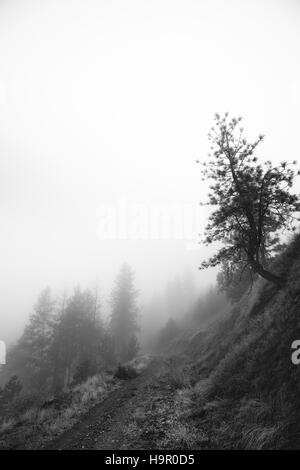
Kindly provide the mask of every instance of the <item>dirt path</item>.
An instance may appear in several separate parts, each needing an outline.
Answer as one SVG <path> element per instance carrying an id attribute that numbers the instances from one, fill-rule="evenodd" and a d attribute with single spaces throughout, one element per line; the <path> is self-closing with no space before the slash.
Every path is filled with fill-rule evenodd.
<path id="1" fill-rule="evenodd" d="M 73 428 L 67 431 L 57 439 L 48 444 L 46 449 L 124 449 L 149 449 L 157 447 L 158 440 L 162 437 L 163 431 L 164 419 L 160 418 L 155 412 L 160 403 L 163 403 L 171 397 L 172 393 L 166 381 L 162 380 L 165 362 L 163 358 L 154 358 L 145 371 L 135 379 L 124 381 L 121 388 L 111 393 L 109 397 L 89 411 Z M 143 423 L 147 424 L 144 429 Z"/>

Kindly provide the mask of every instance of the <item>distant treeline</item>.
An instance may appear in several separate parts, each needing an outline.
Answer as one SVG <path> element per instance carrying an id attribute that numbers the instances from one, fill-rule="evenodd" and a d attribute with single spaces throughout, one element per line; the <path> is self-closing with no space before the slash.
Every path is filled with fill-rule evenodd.
<path id="1" fill-rule="evenodd" d="M 53 298 L 49 287 L 45 288 L 41 293 L 21 337 L 8 353 L 7 363 L 2 380 L 6 381 L 13 376 L 18 377 L 24 389 L 40 393 L 60 390 L 73 384 L 81 382 L 100 371 L 111 368 L 119 363 L 128 361 L 137 355 L 139 347 L 137 336 L 138 329 L 137 316 L 137 292 L 134 286 L 134 275 L 130 267 L 124 264 L 118 275 L 110 298 L 111 314 L 108 322 L 104 322 L 102 315 L 100 299 L 97 291 L 83 290 L 78 286 L 70 297 L 65 296 L 59 300 Z"/>

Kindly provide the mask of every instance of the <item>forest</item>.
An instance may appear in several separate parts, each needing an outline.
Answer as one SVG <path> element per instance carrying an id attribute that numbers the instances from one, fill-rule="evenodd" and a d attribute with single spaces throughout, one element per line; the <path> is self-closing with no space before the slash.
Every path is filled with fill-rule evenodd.
<path id="1" fill-rule="evenodd" d="M 110 316 L 104 318 L 98 289 L 82 290 L 78 285 L 70 296 L 53 297 L 49 286 L 41 292 L 22 335 L 8 351 L 7 364 L 1 372 L 0 402 L 2 419 L 0 441 L 4 447 L 36 448 L 61 445 L 78 445 L 72 431 L 89 417 L 87 411 L 108 407 L 117 401 L 122 407 L 130 407 L 134 419 L 126 425 L 126 432 L 117 431 L 123 446 L 158 445 L 158 438 L 163 434 L 162 448 L 251 448 L 298 448 L 298 434 L 294 432 L 297 408 L 298 380 L 290 349 L 299 329 L 296 313 L 300 296 L 297 273 L 300 259 L 300 236 L 296 227 L 300 205 L 298 196 L 292 192 L 293 182 L 300 172 L 295 169 L 296 162 L 283 162 L 277 167 L 269 161 L 261 164 L 254 154 L 263 137 L 250 144 L 238 129 L 241 118 L 230 118 L 227 113 L 222 117 L 216 113 L 212 139 L 213 150 L 201 171 L 203 177 L 213 180 L 208 197 L 208 204 L 213 207 L 206 229 L 203 243 L 223 242 L 219 251 L 199 266 L 201 270 L 220 264 L 216 285 L 200 296 L 196 294 L 191 279 L 187 274 L 169 284 L 166 289 L 169 317 L 163 327 L 148 329 L 146 337 L 141 337 L 140 310 L 133 269 L 127 264 L 122 265 L 109 298 Z M 133 402 L 123 401 L 135 380 L 137 392 Z M 148 318 L 160 308 L 153 300 L 147 307 Z M 281 233 L 288 230 L 295 234 L 283 244 Z M 166 421 L 166 415 L 173 409 L 173 418 Z M 103 441 L 99 446 L 107 445 L 107 438 Z M 83 447 L 92 445 L 90 439 Z"/>
<path id="2" fill-rule="evenodd" d="M 141 456 L 154 455 L 153 465 L 182 465 L 181 458 L 188 464 L 203 467 L 205 458 L 219 453 L 205 451 L 300 450 L 300 163 L 299 116 L 300 94 L 300 2 L 296 0 L 82 0 L 0 1 L 0 381 L 0 451 L 98 451 L 98 463 L 143 467 Z M 219 452 L 239 456 L 240 452 Z"/>

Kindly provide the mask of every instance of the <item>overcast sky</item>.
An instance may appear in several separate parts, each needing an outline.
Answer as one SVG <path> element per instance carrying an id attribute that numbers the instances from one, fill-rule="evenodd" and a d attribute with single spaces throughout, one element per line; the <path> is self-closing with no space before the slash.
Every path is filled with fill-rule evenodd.
<path id="1" fill-rule="evenodd" d="M 207 187 L 201 181 L 196 159 L 205 160 L 208 150 L 207 135 L 215 112 L 243 115 L 246 133 L 251 139 L 261 132 L 267 136 L 259 151 L 261 157 L 273 160 L 296 159 L 299 155 L 300 61 L 300 2 L 296 0 L 52 0 L 0 0 L 0 198 L 1 223 L 0 238 L 0 339 L 10 340 L 20 333 L 40 290 L 49 284 L 57 293 L 80 282 L 84 287 L 98 283 L 106 296 L 122 262 L 127 261 L 133 266 L 141 292 L 149 294 L 158 289 L 170 278 L 190 267 L 199 286 L 206 286 L 213 282 L 214 273 L 198 273 L 197 267 L 207 252 L 202 247 L 197 251 L 186 233 L 178 241 L 172 227 L 164 240 L 152 240 L 152 206 L 173 209 L 176 203 L 186 218 L 191 213 L 196 232 L 204 227 L 206 212 L 197 213 L 197 203 L 205 198 Z M 136 225 L 146 223 L 148 228 L 140 237 Z M 127 226 L 120 235 L 120 217 L 125 217 Z"/>

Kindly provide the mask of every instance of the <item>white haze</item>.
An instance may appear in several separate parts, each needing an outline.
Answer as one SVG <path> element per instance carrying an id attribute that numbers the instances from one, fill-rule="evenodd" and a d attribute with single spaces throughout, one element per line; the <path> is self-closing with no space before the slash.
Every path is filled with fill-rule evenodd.
<path id="1" fill-rule="evenodd" d="M 40 290 L 48 285 L 58 294 L 65 288 L 70 292 L 77 282 L 84 287 L 99 285 L 105 299 L 120 266 L 125 260 L 133 266 L 143 301 L 163 289 L 168 281 L 190 268 L 200 291 L 214 282 L 215 272 L 198 272 L 197 267 L 208 251 L 201 246 L 198 251 L 185 240 L 149 240 L 145 234 L 143 240 L 102 240 L 97 233 L 99 212 L 105 203 L 117 208 L 121 199 L 148 208 L 153 204 L 161 205 L 184 204 L 194 207 L 205 198 L 207 187 L 201 181 L 196 159 L 205 160 L 208 151 L 207 136 L 215 111 L 243 115 L 246 134 L 253 138 L 262 131 L 267 137 L 260 150 L 262 157 L 278 161 L 297 158 L 299 154 L 300 63 L 299 56 L 300 22 L 300 3 L 296 0 L 126 0 L 69 0 L 33 1 L 0 0 L 0 207 L 1 213 L 0 338 L 10 341 L 20 334 Z M 198 229 L 203 229 L 207 212 L 203 210 Z"/>

